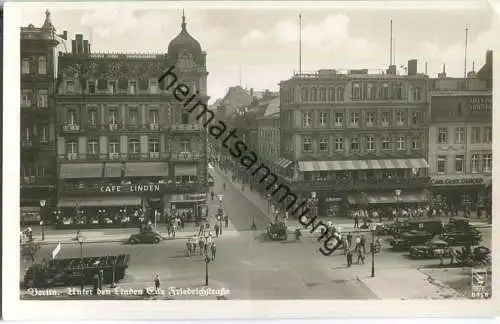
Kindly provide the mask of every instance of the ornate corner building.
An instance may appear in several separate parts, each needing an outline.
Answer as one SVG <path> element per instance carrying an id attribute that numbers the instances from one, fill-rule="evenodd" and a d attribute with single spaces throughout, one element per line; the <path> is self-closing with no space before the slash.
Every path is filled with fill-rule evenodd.
<path id="1" fill-rule="evenodd" d="M 21 143 L 20 190 L 21 222 L 37 223 L 41 220 L 40 213 L 40 201 L 45 200 L 48 206 L 56 204 L 55 187 L 56 172 L 55 163 L 56 148 L 55 143 L 55 108 L 52 95 L 55 81 L 54 68 L 54 57 L 55 49 L 59 42 L 50 18 L 50 14 L 47 10 L 44 24 L 39 28 L 31 24 L 26 27 L 21 27 L 20 38 L 21 95 L 20 102 L 20 139 Z"/>
<path id="2" fill-rule="evenodd" d="M 58 211 L 57 222 L 62 225 L 79 224 L 113 224 L 122 227 L 130 223 L 130 213 L 140 208 L 147 211 L 150 217 L 157 210 L 163 215 L 172 210 L 189 213 L 194 219 L 202 216 L 206 207 L 207 177 L 207 140 L 203 120 L 196 120 L 196 114 L 190 114 L 174 94 L 175 87 L 169 87 L 174 78 L 161 81 L 162 75 L 173 66 L 178 84 L 182 83 L 188 86 L 190 94 L 197 93 L 197 100 L 206 105 L 209 98 L 207 94 L 207 83 L 206 54 L 199 43 L 188 33 L 184 15 L 180 34 L 169 43 L 167 54 L 92 53 L 90 43 L 78 34 L 72 42 L 71 53 L 60 53 L 56 94 L 57 121 L 56 125 L 57 141 Z"/>

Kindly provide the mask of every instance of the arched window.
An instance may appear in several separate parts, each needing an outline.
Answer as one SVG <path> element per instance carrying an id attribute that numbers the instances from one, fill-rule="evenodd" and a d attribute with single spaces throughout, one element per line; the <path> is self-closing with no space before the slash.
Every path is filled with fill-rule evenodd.
<path id="1" fill-rule="evenodd" d="M 314 87 L 312 87 L 311 90 L 311 101 L 316 102 L 314 101 L 318 101 L 318 92 L 316 88 Z"/>
<path id="2" fill-rule="evenodd" d="M 302 88 L 301 91 L 301 101 L 303 102 L 307 102 L 309 99 L 308 93 L 308 89 L 306 88 Z"/>
<path id="3" fill-rule="evenodd" d="M 338 88 L 337 89 L 337 93 L 336 97 L 337 101 L 344 101 L 344 88 L 340 87 Z"/>
<path id="4" fill-rule="evenodd" d="M 322 86 L 319 90 L 319 101 L 324 102 L 326 101 L 326 89 L 323 87 Z"/>
<path id="5" fill-rule="evenodd" d="M 335 101 L 335 88 L 329 88 L 328 91 L 328 101 L 331 102 Z"/>

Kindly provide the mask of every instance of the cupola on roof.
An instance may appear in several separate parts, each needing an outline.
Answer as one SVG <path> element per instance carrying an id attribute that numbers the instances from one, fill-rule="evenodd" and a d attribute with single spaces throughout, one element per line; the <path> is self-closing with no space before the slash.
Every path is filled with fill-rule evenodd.
<path id="1" fill-rule="evenodd" d="M 194 38 L 189 34 L 186 28 L 186 19 L 183 11 L 181 28 L 181 32 L 169 43 L 168 50 L 168 56 L 172 57 L 176 57 L 181 51 L 186 50 L 190 52 L 191 54 L 196 55 L 201 53 L 202 49 L 200 43 Z"/>

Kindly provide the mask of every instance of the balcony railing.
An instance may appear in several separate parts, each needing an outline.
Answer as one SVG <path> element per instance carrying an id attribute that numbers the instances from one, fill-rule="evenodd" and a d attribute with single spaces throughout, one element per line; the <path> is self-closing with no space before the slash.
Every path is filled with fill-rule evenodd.
<path id="1" fill-rule="evenodd" d="M 80 125 L 76 124 L 66 124 L 62 126 L 62 131 L 65 133 L 77 133 L 81 132 L 81 128 Z"/>
<path id="2" fill-rule="evenodd" d="M 171 159 L 171 153 L 167 152 L 151 152 L 147 153 L 91 153 L 83 154 L 71 153 L 63 155 L 58 155 L 58 161 L 94 161 L 98 160 L 103 161 L 119 161 L 117 160 L 126 161 L 150 161 L 167 160 Z"/>
<path id="3" fill-rule="evenodd" d="M 20 184 L 23 185 L 54 185 L 54 178 L 51 176 L 27 176 L 25 177 L 20 177 Z"/>
<path id="4" fill-rule="evenodd" d="M 297 188 L 322 188 L 322 187 L 334 190 L 361 190 L 384 189 L 420 189 L 432 187 L 432 183 L 430 177 L 419 177 L 417 178 L 401 178 L 367 179 L 345 180 L 336 179 L 334 180 L 330 179 L 322 181 L 314 180 L 293 181 L 289 182 L 289 186 Z"/>
<path id="5" fill-rule="evenodd" d="M 22 143 L 22 147 L 25 148 L 31 148 L 33 145 L 33 141 L 30 139 L 23 139 L 21 143 Z"/>
<path id="6" fill-rule="evenodd" d="M 198 131 L 202 130 L 203 126 L 204 125 L 198 124 L 177 124 L 175 125 L 171 125 L 170 128 L 171 131 Z"/>
<path id="7" fill-rule="evenodd" d="M 201 158 L 201 154 L 197 152 L 177 152 L 175 153 L 171 153 L 171 160 L 178 161 L 188 161 L 197 160 Z"/>

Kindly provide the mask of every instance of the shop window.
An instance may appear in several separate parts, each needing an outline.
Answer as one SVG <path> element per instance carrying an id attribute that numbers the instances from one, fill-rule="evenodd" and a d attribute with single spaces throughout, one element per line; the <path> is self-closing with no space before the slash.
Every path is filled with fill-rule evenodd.
<path id="1" fill-rule="evenodd" d="M 443 174 L 446 173 L 446 156 L 438 156 L 437 161 L 437 171 L 439 174 Z"/>

